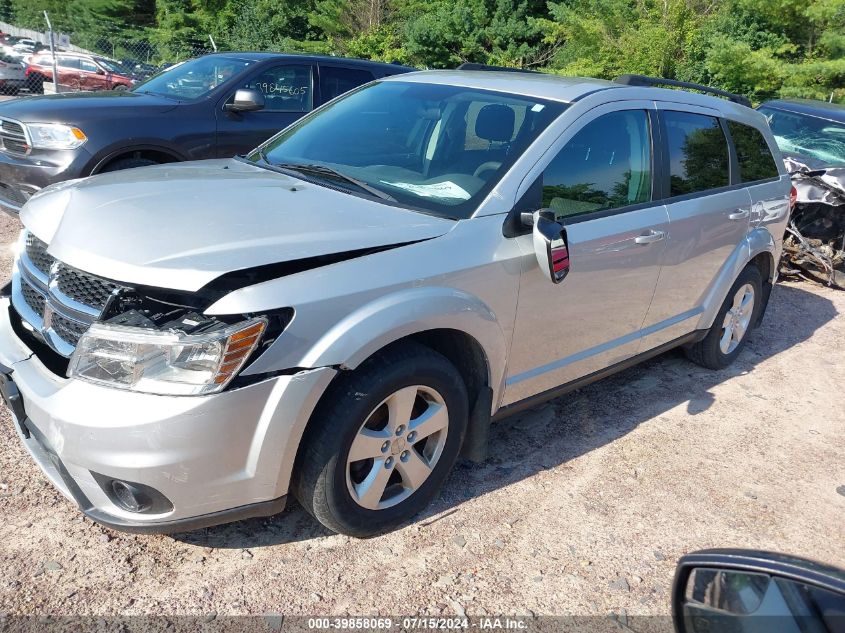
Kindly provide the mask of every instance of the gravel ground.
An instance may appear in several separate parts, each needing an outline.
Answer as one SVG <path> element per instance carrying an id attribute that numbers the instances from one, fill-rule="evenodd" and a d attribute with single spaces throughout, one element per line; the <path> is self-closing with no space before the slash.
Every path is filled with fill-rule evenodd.
<path id="1" fill-rule="evenodd" d="M 482 465 L 460 464 L 435 506 L 410 525 L 382 537 L 362 541 L 327 533 L 298 506 L 270 519 L 253 520 L 174 537 L 126 535 L 104 530 L 85 518 L 52 488 L 19 444 L 5 409 L 0 425 L 0 613 L 69 615 L 214 614 L 503 614 L 667 614 L 674 563 L 684 553 L 705 547 L 734 546 L 779 550 L 845 567 L 845 369 L 843 357 L 845 294 L 798 282 L 776 286 L 766 320 L 733 368 L 718 372 L 703 371 L 673 352 L 493 427 L 491 460 Z M 7 278 L 17 223 L 0 213 L 0 267 Z"/>

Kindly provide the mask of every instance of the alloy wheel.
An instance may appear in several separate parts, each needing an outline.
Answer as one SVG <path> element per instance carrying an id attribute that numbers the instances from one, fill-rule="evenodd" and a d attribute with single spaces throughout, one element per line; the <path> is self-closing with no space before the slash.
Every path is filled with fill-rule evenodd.
<path id="1" fill-rule="evenodd" d="M 734 297 L 732 306 L 726 313 L 722 328 L 722 335 L 719 342 L 720 351 L 725 354 L 731 354 L 742 341 L 749 327 L 754 312 L 755 302 L 755 293 L 754 288 L 750 283 L 746 283 L 738 289 Z"/>
<path id="2" fill-rule="evenodd" d="M 356 434 L 347 456 L 346 473 L 347 487 L 352 498 L 359 506 L 372 510 L 380 510 L 397 505 L 412 495 L 429 477 L 440 458 L 445 447 L 449 424 L 448 409 L 442 396 L 435 390 L 427 386 L 417 385 L 400 389 L 389 396 L 371 412 Z"/>

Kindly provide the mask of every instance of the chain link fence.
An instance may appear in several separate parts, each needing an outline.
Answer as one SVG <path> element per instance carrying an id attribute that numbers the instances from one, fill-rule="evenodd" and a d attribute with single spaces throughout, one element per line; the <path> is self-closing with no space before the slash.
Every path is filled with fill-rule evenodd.
<path id="1" fill-rule="evenodd" d="M 119 24 L 102 24 L 83 33 L 54 33 L 55 71 L 58 77 L 58 87 L 53 87 L 53 57 L 50 53 L 50 36 L 48 30 L 40 31 L 20 27 L 0 19 L 0 60 L 13 66 L 8 72 L 10 81 L 3 84 L 4 69 L 0 66 L 0 91 L 7 93 L 18 91 L 36 93 L 54 90 L 63 92 L 80 90 L 125 89 L 176 63 L 214 51 L 217 47 L 212 39 L 182 38 L 168 38 L 162 41 L 153 33 Z M 22 70 L 25 81 L 20 87 L 13 76 L 18 66 Z M 124 33 L 138 31 L 138 37 L 128 39 Z"/>

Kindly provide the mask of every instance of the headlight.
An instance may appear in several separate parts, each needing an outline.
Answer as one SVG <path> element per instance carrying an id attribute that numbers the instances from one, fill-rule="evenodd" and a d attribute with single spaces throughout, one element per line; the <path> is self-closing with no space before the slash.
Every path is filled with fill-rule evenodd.
<path id="1" fill-rule="evenodd" d="M 239 371 L 256 347 L 267 325 L 267 319 L 257 318 L 215 331 L 189 335 L 174 330 L 156 331 L 119 325 L 95 324 L 82 336 L 71 359 L 69 373 L 71 377 L 132 391 L 168 395 L 200 395 L 218 392 L 224 388 Z"/>
<path id="2" fill-rule="evenodd" d="M 87 141 L 87 136 L 79 128 L 61 124 L 43 123 L 27 123 L 26 127 L 29 133 L 32 148 L 45 149 L 53 149 L 66 150 L 78 148 Z"/>

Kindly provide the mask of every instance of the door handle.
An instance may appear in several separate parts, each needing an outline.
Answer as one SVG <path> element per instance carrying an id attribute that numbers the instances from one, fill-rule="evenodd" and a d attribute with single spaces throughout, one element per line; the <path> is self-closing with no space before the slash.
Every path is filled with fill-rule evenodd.
<path id="1" fill-rule="evenodd" d="M 650 230 L 649 233 L 643 235 L 637 236 L 634 240 L 636 244 L 647 245 L 664 239 L 666 235 L 664 231 L 654 230 Z"/>
<path id="2" fill-rule="evenodd" d="M 741 209 L 736 212 L 732 213 L 728 216 L 730 220 L 740 220 L 745 219 L 749 217 L 750 213 L 749 209 Z"/>

